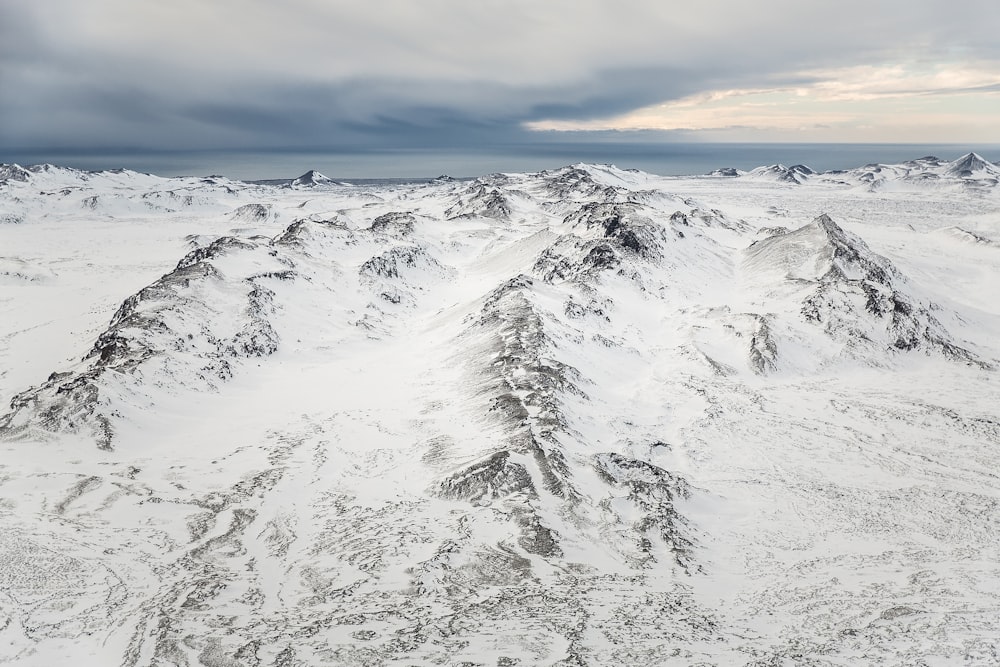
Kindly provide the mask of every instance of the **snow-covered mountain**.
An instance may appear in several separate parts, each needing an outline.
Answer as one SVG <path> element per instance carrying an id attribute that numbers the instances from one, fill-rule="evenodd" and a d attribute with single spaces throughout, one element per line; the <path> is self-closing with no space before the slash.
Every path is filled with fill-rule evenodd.
<path id="1" fill-rule="evenodd" d="M 974 152 L 971 152 L 948 164 L 945 170 L 945 174 L 953 177 L 964 178 L 990 178 L 995 180 L 1000 174 L 1000 166 L 993 163 L 989 162 Z"/>
<path id="2" fill-rule="evenodd" d="M 871 164 L 855 169 L 840 171 L 816 172 L 803 164 L 787 167 L 780 164 L 760 167 L 744 173 L 733 170 L 720 170 L 710 175 L 738 176 L 747 179 L 794 184 L 800 184 L 808 181 L 827 180 L 847 185 L 863 185 L 873 190 L 886 187 L 896 190 L 925 190 L 929 187 L 959 187 L 969 189 L 994 188 L 1000 181 L 1000 166 L 985 159 L 973 151 L 949 162 L 933 156 L 927 156 L 898 164 Z"/>
<path id="3" fill-rule="evenodd" d="M 0 399 L 9 406 L 0 418 L 0 664 L 375 665 L 387 664 L 578 665 L 995 665 L 1000 647 L 1000 423 L 996 368 L 1000 361 L 1000 195 L 997 166 L 972 153 L 952 162 L 931 158 L 822 174 L 797 164 L 673 179 L 600 164 L 418 184 L 348 186 L 311 172 L 289 183 L 247 184 L 221 177 L 168 179 L 125 171 L 91 173 L 52 167 L 0 166 Z"/>
<path id="4" fill-rule="evenodd" d="M 802 183 L 817 172 L 806 166 L 801 164 L 790 167 L 780 164 L 764 166 L 756 168 L 745 174 L 739 174 L 747 178 L 766 180 L 771 180 L 779 182 L 797 184 Z"/>
<path id="5" fill-rule="evenodd" d="M 291 186 L 305 186 L 328 185 L 333 183 L 333 180 L 314 170 L 310 170 L 291 181 Z"/>

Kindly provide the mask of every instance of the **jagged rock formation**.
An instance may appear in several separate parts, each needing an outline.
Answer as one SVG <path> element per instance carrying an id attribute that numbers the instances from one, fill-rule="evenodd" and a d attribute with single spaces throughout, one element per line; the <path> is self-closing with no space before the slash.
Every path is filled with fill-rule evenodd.
<path id="1" fill-rule="evenodd" d="M 500 220 L 506 220 L 512 212 L 512 205 L 508 195 L 491 182 L 496 179 L 479 179 L 459 194 L 454 205 L 447 209 L 444 213 L 450 218 L 486 217 Z"/>
<path id="2" fill-rule="evenodd" d="M 31 172 L 17 164 L 2 164 L 0 167 L 0 185 L 10 181 L 17 181 L 24 182 L 29 179 Z"/>
<path id="3" fill-rule="evenodd" d="M 413 213 L 405 212 L 390 212 L 377 217 L 372 222 L 370 230 L 377 232 L 403 237 L 413 234 L 416 221 Z"/>

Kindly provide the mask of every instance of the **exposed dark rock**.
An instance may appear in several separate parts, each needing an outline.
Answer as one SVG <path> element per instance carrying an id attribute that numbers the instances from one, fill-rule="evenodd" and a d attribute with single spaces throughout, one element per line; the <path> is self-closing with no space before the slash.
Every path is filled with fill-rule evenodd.
<path id="1" fill-rule="evenodd" d="M 757 326 L 751 338 L 750 344 L 749 357 L 751 367 L 757 374 L 764 374 L 776 370 L 778 350 L 766 318 L 759 316 L 755 316 Z"/>
<path id="2" fill-rule="evenodd" d="M 466 191 L 459 194 L 457 202 L 445 211 L 445 215 L 449 218 L 485 217 L 500 220 L 507 220 L 513 211 L 512 203 L 498 186 L 479 181 L 472 184 Z"/>
<path id="3" fill-rule="evenodd" d="M 371 231 L 401 236 L 407 236 L 413 233 L 416 219 L 412 213 L 408 212 L 391 212 L 382 215 L 374 219 L 371 226 Z"/>
<path id="4" fill-rule="evenodd" d="M 587 230 L 598 229 L 602 231 L 604 237 L 626 251 L 647 259 L 660 256 L 663 237 L 663 228 L 654 224 L 650 219 L 639 214 L 639 206 L 631 204 L 612 204 L 597 202 L 589 202 L 564 218 L 564 222 Z"/>
<path id="5" fill-rule="evenodd" d="M 502 450 L 466 467 L 440 482 L 440 492 L 444 497 L 474 501 L 480 500 L 484 498 L 497 499 L 520 493 L 530 497 L 537 496 L 528 471 L 522 464 L 511 461 L 511 451 Z"/>
<path id="6" fill-rule="evenodd" d="M 24 182 L 28 181 L 31 175 L 31 172 L 17 164 L 0 164 L 0 186 L 11 181 Z"/>
<path id="7" fill-rule="evenodd" d="M 359 269 L 359 273 L 362 278 L 367 280 L 382 279 L 394 279 L 398 278 L 409 270 L 419 268 L 443 273 L 443 267 L 435 260 L 420 246 L 396 246 L 364 262 Z"/>
<path id="8" fill-rule="evenodd" d="M 257 203 L 251 203 L 239 207 L 229 214 L 232 219 L 250 223 L 262 222 L 268 220 L 271 214 L 271 206 Z"/>
<path id="9" fill-rule="evenodd" d="M 800 229 L 757 241 L 748 248 L 748 267 L 788 267 L 788 279 L 814 283 L 816 287 L 803 301 L 802 314 L 806 320 L 821 325 L 828 334 L 845 341 L 849 350 L 875 348 L 884 340 L 886 347 L 881 351 L 906 351 L 919 349 L 941 353 L 950 358 L 979 364 L 975 355 L 954 342 L 951 336 L 927 308 L 907 293 L 909 283 L 889 260 L 875 253 L 858 237 L 844 230 L 829 216 L 824 214 Z M 856 298 L 864 303 L 863 311 L 852 304 Z M 802 267 L 810 267 L 805 274 Z"/>
<path id="10" fill-rule="evenodd" d="M 532 270 L 544 280 L 550 282 L 557 280 L 579 280 L 585 283 L 602 271 L 619 269 L 622 259 L 616 247 L 605 240 L 587 241 L 578 238 L 562 240 L 546 249 L 538 258 Z"/>
<path id="11" fill-rule="evenodd" d="M 212 271 L 206 267 L 212 266 L 205 261 L 218 258 L 230 252 L 251 249 L 256 245 L 239 237 L 225 236 L 217 239 L 206 246 L 197 248 L 186 255 L 179 261 L 175 269 L 175 273 L 198 264 L 204 264 L 202 271 Z M 169 282 L 174 282 L 172 277 Z"/>
<path id="12" fill-rule="evenodd" d="M 643 537 L 652 533 L 666 544 L 672 553 L 676 563 L 689 573 L 694 562 L 693 553 L 693 542 L 687 534 L 687 521 L 676 511 L 675 501 L 690 497 L 690 488 L 682 478 L 650 463 L 615 453 L 603 453 L 595 456 L 594 463 L 596 471 L 610 484 L 627 488 L 629 492 L 629 498 L 642 513 L 640 519 L 633 524 L 641 551 L 649 552 L 649 547 L 642 542 Z"/>
<path id="13" fill-rule="evenodd" d="M 595 181 L 591 175 L 586 170 L 573 166 L 568 166 L 556 170 L 544 171 L 539 174 L 546 185 L 548 195 L 558 199 L 570 199 L 580 197 L 593 197 L 604 192 L 605 187 Z"/>
<path id="14" fill-rule="evenodd" d="M 309 255 L 309 245 L 320 238 L 329 239 L 336 242 L 352 245 L 356 242 L 355 234 L 343 220 L 336 218 L 328 220 L 299 219 L 292 223 L 279 235 L 274 240 L 274 245 L 296 249 Z"/>

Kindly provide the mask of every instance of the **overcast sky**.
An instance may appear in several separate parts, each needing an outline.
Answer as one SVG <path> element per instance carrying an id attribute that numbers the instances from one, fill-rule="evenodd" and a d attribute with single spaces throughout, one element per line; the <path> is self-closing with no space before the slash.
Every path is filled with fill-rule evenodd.
<path id="1" fill-rule="evenodd" d="M 1000 143 L 1000 1 L 965 0 L 961 2 L 760 0 L 753 2 L 638 0 L 171 0 L 0 0 L 0 149 L 342 148 L 361 150 L 414 147 L 460 147 L 601 137 L 614 130 L 660 130 L 664 137 L 684 140 L 960 143 Z"/>

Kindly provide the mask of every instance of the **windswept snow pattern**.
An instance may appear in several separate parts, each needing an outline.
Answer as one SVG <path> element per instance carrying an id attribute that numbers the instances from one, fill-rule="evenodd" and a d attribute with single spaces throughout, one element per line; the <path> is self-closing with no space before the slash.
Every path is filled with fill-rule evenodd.
<path id="1" fill-rule="evenodd" d="M 218 177 L 165 179 L 126 171 L 90 173 L 49 166 L 0 166 L 0 519 L 0 664 L 232 665 L 992 665 L 1000 662 L 1000 399 L 996 375 L 1000 357 L 1000 168 L 972 153 L 951 162 L 933 157 L 822 174 L 800 164 L 671 179 L 601 164 L 414 184 L 352 186 L 309 171 L 293 181 L 249 184 Z"/>

